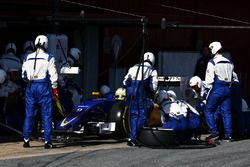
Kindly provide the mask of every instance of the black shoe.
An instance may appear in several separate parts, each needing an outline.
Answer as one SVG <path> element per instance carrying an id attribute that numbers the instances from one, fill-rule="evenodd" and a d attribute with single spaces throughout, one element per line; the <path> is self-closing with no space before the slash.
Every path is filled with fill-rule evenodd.
<path id="1" fill-rule="evenodd" d="M 223 141 L 227 142 L 231 142 L 232 141 L 232 137 L 230 136 L 225 136 L 227 137 L 223 138 Z"/>
<path id="2" fill-rule="evenodd" d="M 218 140 L 220 136 L 219 136 L 218 132 L 217 134 L 212 134 L 207 137 L 206 136 L 206 140 L 214 140 L 212 141 Z"/>
<path id="3" fill-rule="evenodd" d="M 29 141 L 26 142 L 25 140 L 23 146 L 25 148 L 29 148 L 30 146 Z"/>
<path id="4" fill-rule="evenodd" d="M 127 142 L 127 145 L 133 147 L 137 146 L 136 142 L 129 139 Z"/>
<path id="5" fill-rule="evenodd" d="M 55 145 L 54 146 L 51 142 L 47 142 L 46 144 L 45 142 L 44 149 L 49 149 L 56 148 Z"/>

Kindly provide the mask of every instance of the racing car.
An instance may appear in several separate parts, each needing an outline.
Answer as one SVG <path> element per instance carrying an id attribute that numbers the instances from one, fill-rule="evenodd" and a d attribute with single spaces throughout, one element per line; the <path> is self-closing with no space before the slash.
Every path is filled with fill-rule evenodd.
<path id="1" fill-rule="evenodd" d="M 70 134 L 74 134 L 82 136 L 92 134 L 100 136 L 104 136 L 111 135 L 116 138 L 123 139 L 128 137 L 130 132 L 129 119 L 129 112 L 124 100 L 112 98 L 93 98 L 84 101 L 73 109 L 68 115 L 57 122 L 53 133 L 57 136 L 66 136 Z M 160 117 L 158 113 L 159 107 L 153 100 L 148 100 L 147 113 L 149 113 L 148 126 L 141 129 L 138 136 L 138 141 L 142 146 L 155 147 L 164 147 L 164 148 L 172 146 L 175 147 L 183 147 L 181 142 L 179 142 L 175 132 L 171 129 L 165 129 L 160 127 Z M 190 141 L 188 145 L 194 145 L 200 147 L 208 147 L 208 141 L 202 141 L 200 140 Z"/>
<path id="2" fill-rule="evenodd" d="M 58 136 L 66 136 L 71 134 L 82 135 L 80 136 L 93 134 L 91 135 L 105 136 L 109 135 L 119 139 L 123 139 L 128 137 L 130 131 L 128 115 L 128 109 L 125 104 L 125 100 L 119 100 L 107 98 L 101 98 L 97 99 L 90 99 L 83 102 L 70 112 L 66 117 L 61 120 L 57 122 L 57 125 L 53 133 Z M 181 143 L 178 139 L 175 132 L 171 129 L 166 129 L 156 126 L 160 124 L 160 118 L 157 112 L 159 109 L 159 105 L 150 100 L 147 110 L 148 110 L 150 114 L 148 122 L 148 126 L 141 129 L 138 136 L 138 140 L 139 146 L 144 146 L 152 148 L 204 148 L 215 147 L 214 143 L 210 143 L 207 141 L 203 141 L 198 139 L 187 141 Z"/>
<path id="3" fill-rule="evenodd" d="M 128 136 L 130 130 L 129 126 L 128 115 L 128 108 L 126 107 L 124 99 L 116 98 L 101 98 L 92 98 L 84 101 L 73 109 L 67 116 L 57 122 L 55 127 L 54 132 L 64 134 L 70 133 L 86 135 L 89 134 L 95 134 L 100 136 L 112 134 L 119 138 L 124 138 Z M 157 110 L 156 106 L 152 100 L 147 101 L 149 104 L 147 108 L 147 113 L 151 113 L 152 110 Z M 96 93 L 98 94 L 98 92 L 92 92 L 92 95 Z M 177 81 L 175 78 L 174 82 L 178 82 L 181 80 Z"/>
<path id="4" fill-rule="evenodd" d="M 125 138 L 129 132 L 129 128 L 127 116 L 127 110 L 125 105 L 125 101 L 108 98 L 99 98 L 95 99 L 89 99 L 84 101 L 75 108 L 65 117 L 61 120 L 57 122 L 56 129 L 55 127 L 54 133 L 68 134 L 72 133 L 82 135 L 87 135 L 92 134 L 100 136 L 110 135 L 114 135 L 116 137 L 121 138 Z"/>

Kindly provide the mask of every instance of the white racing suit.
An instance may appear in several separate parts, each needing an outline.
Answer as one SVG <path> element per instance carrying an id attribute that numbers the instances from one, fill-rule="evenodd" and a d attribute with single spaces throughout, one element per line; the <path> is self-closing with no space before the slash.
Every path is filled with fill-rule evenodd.
<path id="1" fill-rule="evenodd" d="M 20 59 L 22 63 L 23 63 L 26 58 L 28 54 L 32 53 L 33 52 L 29 50 L 24 53 L 20 55 Z"/>
<path id="2" fill-rule="evenodd" d="M 33 126 L 34 122 L 34 118 L 36 115 L 37 107 L 40 107 L 41 111 L 42 118 L 44 126 L 44 134 L 45 142 L 51 142 L 52 124 L 52 96 L 51 87 L 56 89 L 57 85 L 57 81 L 58 77 L 55 65 L 55 60 L 53 56 L 48 54 L 42 50 L 38 48 L 37 52 L 34 52 L 28 55 L 24 61 L 22 69 L 22 75 L 23 79 L 27 82 L 26 93 L 25 98 L 26 96 L 26 115 L 23 127 L 23 136 L 25 140 L 28 140 L 32 131 Z M 33 65 L 36 60 L 36 66 Z"/>
<path id="3" fill-rule="evenodd" d="M 0 64 L 5 71 L 7 72 L 11 70 L 16 69 L 19 71 L 21 71 L 22 65 L 21 60 L 14 54 L 10 52 L 11 53 L 5 54 L 3 55 L 1 59 Z"/>
<path id="4" fill-rule="evenodd" d="M 4 92 L 7 93 L 6 98 L 4 104 L 5 122 L 7 125 L 17 129 L 20 129 L 22 122 L 21 114 L 22 112 L 22 101 L 21 90 L 20 73 L 22 66 L 21 60 L 14 54 L 14 53 L 10 52 L 8 53 L 3 55 L 0 61 L 0 64 L 7 73 L 8 75 L 8 80 L 3 86 Z"/>
<path id="5" fill-rule="evenodd" d="M 20 97 L 21 97 L 21 94 L 20 96 L 15 95 L 18 91 L 20 95 L 20 93 L 19 90 L 21 89 L 20 85 L 17 84 L 11 81 L 7 80 L 2 84 L 0 84 L 0 97 L 2 101 L 1 100 L 0 113 L 0 118 L 2 114 L 2 116 L 1 121 L 5 123 L 13 128 L 20 129 L 20 126 L 22 126 L 21 110 L 20 107 L 22 108 L 22 104 L 21 106 L 20 103 L 16 103 L 19 96 Z M 11 98 L 10 96 L 11 94 Z M 14 98 L 14 102 L 13 100 Z"/>
<path id="6" fill-rule="evenodd" d="M 199 113 L 204 112 L 206 101 L 206 97 L 207 99 L 208 93 L 209 93 L 207 88 L 206 87 L 205 81 L 202 81 L 201 83 L 201 87 L 199 91 L 195 91 L 193 88 L 193 98 L 196 99 L 197 99 L 197 103 L 195 104 L 195 108 Z"/>
<path id="7" fill-rule="evenodd" d="M 211 88 L 211 89 L 210 93 L 207 99 L 207 103 L 205 109 L 205 113 L 206 121 L 210 130 L 211 135 L 212 134 L 218 134 L 218 130 L 216 122 L 215 114 L 218 109 L 219 109 L 219 111 L 222 116 L 225 134 L 225 137 L 231 137 L 233 132 L 232 129 L 231 103 L 231 84 L 233 77 L 233 69 L 234 67 L 232 63 L 227 59 L 218 53 L 214 58 L 209 61 L 207 67 L 205 83 L 208 85 L 206 86 Z"/>
<path id="8" fill-rule="evenodd" d="M 130 68 L 123 82 L 123 83 L 126 87 L 126 92 L 127 104 L 129 108 L 130 118 L 131 133 L 130 136 L 131 141 L 135 141 L 137 138 L 137 136 L 139 129 L 146 125 L 148 115 L 147 111 L 148 97 L 156 91 L 158 85 L 157 72 L 148 62 L 144 62 L 143 69 L 144 73 L 143 74 L 143 79 L 142 76 L 142 64 L 137 64 Z"/>

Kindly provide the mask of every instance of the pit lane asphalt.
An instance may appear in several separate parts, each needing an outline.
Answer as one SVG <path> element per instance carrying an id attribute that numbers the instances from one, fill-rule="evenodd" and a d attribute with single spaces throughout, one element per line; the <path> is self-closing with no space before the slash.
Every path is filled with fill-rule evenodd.
<path id="1" fill-rule="evenodd" d="M 224 142 L 215 147 L 206 149 L 154 149 L 143 147 L 128 147 L 125 142 L 113 140 L 89 141 L 91 140 L 65 145 L 57 144 L 58 148 L 56 149 L 47 150 L 43 149 L 43 143 L 39 142 L 33 142 L 31 143 L 33 147 L 26 149 L 22 148 L 22 142 L 8 143 L 4 143 L 0 144 L 0 166 L 7 167 L 24 167 L 28 166 L 43 167 L 68 167 L 73 166 L 78 167 L 82 166 L 91 167 L 117 167 L 140 166 L 152 167 L 165 166 L 188 166 L 192 167 L 201 166 L 218 167 L 216 166 L 231 167 L 243 167 L 250 166 L 250 139 L 246 139 L 228 143 Z M 7 151 L 11 146 L 13 148 L 12 152 L 7 155 L 3 153 Z"/>

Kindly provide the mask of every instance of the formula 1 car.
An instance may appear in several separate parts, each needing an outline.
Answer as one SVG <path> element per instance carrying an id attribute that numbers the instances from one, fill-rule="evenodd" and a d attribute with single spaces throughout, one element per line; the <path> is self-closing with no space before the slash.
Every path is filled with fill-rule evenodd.
<path id="1" fill-rule="evenodd" d="M 126 137 L 128 135 L 129 131 L 127 115 L 127 111 L 125 106 L 125 102 L 123 100 L 119 100 L 107 98 L 99 98 L 97 99 L 91 99 L 84 101 L 69 113 L 66 117 L 59 121 L 57 123 L 54 133 L 67 134 L 71 133 L 78 134 L 87 135 L 92 134 L 101 136 L 113 134 L 115 137 L 122 138 Z"/>
<path id="2" fill-rule="evenodd" d="M 59 136 L 62 135 L 74 134 L 81 135 L 87 135 L 92 134 L 100 136 L 112 135 L 118 138 L 122 139 L 128 137 L 130 132 L 129 121 L 129 113 L 124 100 L 120 100 L 109 98 L 95 98 L 84 101 L 80 104 L 74 109 L 65 117 L 57 122 L 56 126 L 54 130 L 54 134 Z M 151 147 L 164 147 L 164 148 L 172 146 L 176 148 L 178 147 L 181 148 L 183 143 L 180 143 L 177 138 L 175 132 L 171 129 L 165 129 L 159 127 L 160 122 L 160 118 L 158 114 L 154 114 L 159 110 L 159 105 L 155 104 L 152 100 L 148 100 L 149 104 L 147 107 L 147 113 L 149 113 L 148 126 L 144 128 L 139 132 L 138 139 L 141 145 Z M 193 146 L 197 146 L 199 148 L 205 148 L 213 146 L 206 141 L 197 140 L 188 142 L 189 148 Z"/>
<path id="3" fill-rule="evenodd" d="M 53 132 L 56 134 L 69 134 L 69 133 L 86 135 L 91 134 L 95 134 L 100 136 L 112 134 L 116 137 L 121 138 L 128 137 L 130 131 L 128 117 L 128 110 L 125 105 L 125 101 L 117 99 L 109 98 L 95 98 L 84 101 L 73 109 L 67 116 L 57 122 Z M 149 113 L 153 110 L 155 106 L 153 101 L 149 101 L 149 106 L 148 104 L 147 112 Z M 96 92 L 91 92 L 94 93 Z"/>
<path id="4" fill-rule="evenodd" d="M 128 137 L 130 131 L 128 115 L 128 110 L 125 105 L 125 101 L 107 98 L 100 98 L 98 99 L 90 99 L 83 102 L 79 105 L 67 116 L 58 122 L 55 131 L 54 129 L 54 134 L 58 136 L 69 135 L 69 134 L 86 135 L 92 134 L 100 136 L 112 135 L 116 138 L 123 139 Z M 147 109 L 150 113 L 148 126 L 141 129 L 138 136 L 138 142 L 140 146 L 144 146 L 152 148 L 207 148 L 214 147 L 215 145 L 199 139 L 187 141 L 181 143 L 178 139 L 175 132 L 171 129 L 167 129 L 156 127 L 160 120 L 159 115 L 155 114 L 160 107 L 152 101 L 150 101 Z"/>

